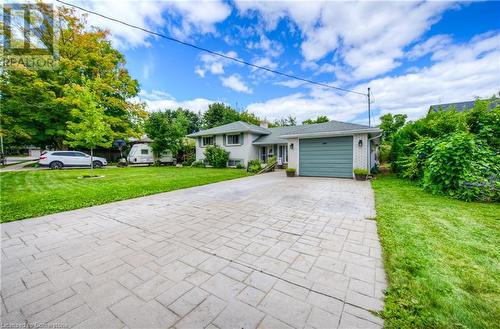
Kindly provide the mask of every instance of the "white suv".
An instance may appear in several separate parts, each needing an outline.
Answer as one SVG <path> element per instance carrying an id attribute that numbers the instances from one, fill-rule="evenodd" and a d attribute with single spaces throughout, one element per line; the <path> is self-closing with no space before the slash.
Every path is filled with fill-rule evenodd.
<path id="1" fill-rule="evenodd" d="M 39 159 L 39 164 L 42 166 L 47 166 L 51 169 L 61 169 L 64 167 L 90 167 L 91 159 L 90 155 L 82 152 L 74 151 L 46 151 L 42 153 Z M 101 157 L 95 157 L 94 155 L 93 160 L 94 168 L 100 168 L 108 164 L 106 159 Z"/>

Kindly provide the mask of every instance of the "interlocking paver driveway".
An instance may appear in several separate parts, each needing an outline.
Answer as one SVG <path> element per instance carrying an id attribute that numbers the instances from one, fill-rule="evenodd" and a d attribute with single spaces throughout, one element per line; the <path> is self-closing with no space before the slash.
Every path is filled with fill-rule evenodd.
<path id="1" fill-rule="evenodd" d="M 383 322 L 368 311 L 381 309 L 385 279 L 375 221 L 373 194 L 369 183 L 342 179 L 312 178 L 286 178 L 283 173 L 271 173 L 57 214 L 34 219 L 2 224 L 2 264 L 1 273 L 2 323 L 48 323 L 64 327 L 97 328 L 258 328 L 359 328 L 381 327 Z"/>

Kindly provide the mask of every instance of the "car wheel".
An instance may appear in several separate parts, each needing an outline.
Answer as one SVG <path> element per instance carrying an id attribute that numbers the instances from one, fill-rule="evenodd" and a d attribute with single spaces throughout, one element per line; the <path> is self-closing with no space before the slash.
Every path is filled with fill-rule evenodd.
<path id="1" fill-rule="evenodd" d="M 93 163 L 93 167 L 99 169 L 103 167 L 103 166 L 102 162 L 98 161 L 94 161 Z"/>
<path id="2" fill-rule="evenodd" d="M 52 162 L 51 162 L 49 166 L 51 170 L 52 169 L 54 170 L 57 169 L 62 169 L 63 167 L 63 163 L 59 161 L 54 161 Z"/>

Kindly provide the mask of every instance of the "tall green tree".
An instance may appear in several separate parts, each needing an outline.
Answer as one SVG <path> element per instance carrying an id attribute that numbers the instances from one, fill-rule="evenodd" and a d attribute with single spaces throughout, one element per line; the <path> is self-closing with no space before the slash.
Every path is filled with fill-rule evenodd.
<path id="1" fill-rule="evenodd" d="M 330 121 L 328 117 L 323 115 L 321 115 L 316 118 L 317 119 L 308 119 L 302 122 L 304 124 L 312 124 L 321 123 L 325 123 Z"/>
<path id="2" fill-rule="evenodd" d="M 187 131 L 189 133 L 197 132 L 201 129 L 202 125 L 202 118 L 200 113 L 196 113 L 190 110 L 179 107 L 175 110 L 170 109 L 166 109 L 162 112 L 172 120 L 176 119 L 178 116 L 183 115 L 188 122 Z"/>
<path id="3" fill-rule="evenodd" d="M 93 90 L 91 81 L 86 80 L 83 86 L 75 84 L 70 85 L 65 88 L 66 102 L 71 106 L 71 110 L 73 121 L 68 122 L 66 136 L 67 138 L 66 143 L 72 147 L 81 147 L 90 149 L 91 155 L 91 168 L 93 169 L 94 165 L 93 160 L 93 150 L 97 147 L 109 148 L 112 144 L 112 131 L 110 125 L 106 122 L 105 117 L 104 108 L 98 103 L 96 94 Z"/>
<path id="4" fill-rule="evenodd" d="M 59 20 L 54 23 L 59 25 L 53 29 L 48 20 L 43 22 L 44 26 L 37 31 L 41 41 L 48 49 L 52 49 L 53 31 L 59 30 L 58 46 L 60 58 L 56 70 L 34 71 L 22 66 L 15 70 L 3 70 L 0 75 L 0 91 L 2 96 L 0 100 L 1 116 L 0 120 L 6 143 L 20 145 L 33 144 L 43 148 L 47 146 L 61 148 L 65 142 L 68 123 L 78 119 L 73 117 L 71 108 L 64 99 L 65 86 L 71 84 L 83 85 L 86 79 L 94 80 L 99 78 L 99 83 L 93 84 L 96 101 L 104 110 L 106 122 L 111 126 L 113 138 L 123 138 L 139 135 L 142 123 L 146 115 L 143 104 L 130 101 L 139 93 L 139 83 L 131 77 L 125 67 L 125 57 L 110 45 L 108 31 L 90 28 L 84 19 L 69 8 L 58 7 Z M 42 10 L 51 11 L 52 7 L 42 4 Z"/>
<path id="5" fill-rule="evenodd" d="M 188 121 L 182 112 L 177 113 L 175 117 L 171 115 L 171 112 L 161 111 L 157 112 L 154 112 L 150 114 L 144 125 L 145 131 L 149 138 L 153 140 L 151 145 L 156 161 L 158 160 L 163 152 L 169 151 L 173 154 L 174 158 L 182 148 L 183 144 L 182 145 L 183 137 L 186 135 L 189 123 Z"/>
<path id="6" fill-rule="evenodd" d="M 279 119 L 274 121 L 274 122 L 269 124 L 269 127 L 273 127 L 290 126 L 296 126 L 297 124 L 297 120 L 295 116 L 289 115 L 288 117 Z"/>
<path id="7" fill-rule="evenodd" d="M 397 131 L 405 125 L 407 117 L 407 115 L 403 114 L 397 114 L 393 115 L 390 113 L 381 116 L 380 119 L 381 123 L 379 128 L 382 129 L 382 137 L 384 141 L 390 142 Z"/>
<path id="8" fill-rule="evenodd" d="M 240 120 L 240 115 L 236 110 L 229 106 L 222 103 L 214 103 L 209 105 L 208 109 L 203 115 L 203 125 L 204 129 L 207 129 L 230 123 L 235 122 Z"/>
<path id="9" fill-rule="evenodd" d="M 261 119 L 254 114 L 254 113 L 248 111 L 244 111 L 239 113 L 239 120 L 242 121 L 252 124 L 256 125 L 260 125 Z"/>

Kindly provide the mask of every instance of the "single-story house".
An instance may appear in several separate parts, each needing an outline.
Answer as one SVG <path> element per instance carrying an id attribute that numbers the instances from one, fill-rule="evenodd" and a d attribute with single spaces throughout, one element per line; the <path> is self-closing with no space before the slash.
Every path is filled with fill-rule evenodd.
<path id="1" fill-rule="evenodd" d="M 353 168 L 361 168 L 369 170 L 374 164 L 376 146 L 379 140 L 381 129 L 363 125 L 336 121 L 316 124 L 268 128 L 268 124 L 264 121 L 258 126 L 240 121 L 235 122 L 190 134 L 186 136 L 197 140 L 196 147 L 196 160 L 204 161 L 204 149 L 211 144 L 220 146 L 229 152 L 228 166 L 247 165 L 248 161 L 258 159 L 263 163 L 267 162 L 269 157 L 276 156 L 279 164 L 287 164 L 289 168 L 296 168 L 298 176 L 320 176 L 353 178 Z"/>

